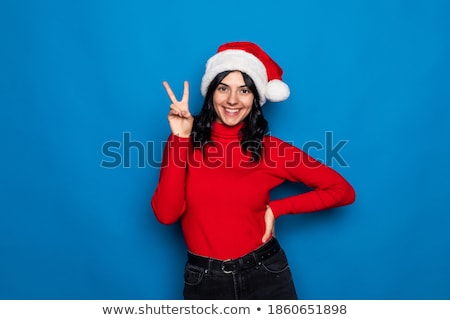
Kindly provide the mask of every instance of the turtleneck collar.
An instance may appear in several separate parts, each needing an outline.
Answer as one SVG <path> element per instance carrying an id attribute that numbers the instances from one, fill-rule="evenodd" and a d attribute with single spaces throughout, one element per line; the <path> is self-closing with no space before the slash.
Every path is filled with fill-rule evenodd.
<path id="1" fill-rule="evenodd" d="M 244 126 L 244 122 L 239 123 L 238 125 L 232 126 L 228 126 L 224 124 L 222 124 L 216 121 L 214 121 L 212 125 L 212 129 L 211 136 L 216 138 L 220 138 L 229 140 L 233 139 L 238 139 L 240 129 Z"/>

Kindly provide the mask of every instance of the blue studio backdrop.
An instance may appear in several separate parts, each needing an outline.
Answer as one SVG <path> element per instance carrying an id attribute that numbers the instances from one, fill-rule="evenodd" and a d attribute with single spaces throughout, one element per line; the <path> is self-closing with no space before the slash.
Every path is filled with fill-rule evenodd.
<path id="1" fill-rule="evenodd" d="M 268 103 L 263 107 L 272 134 L 301 147 L 345 176 L 356 189 L 357 199 L 354 205 L 310 214 L 282 216 L 277 222 L 277 236 L 287 252 L 300 298 L 307 299 L 450 299 L 450 213 L 448 208 L 450 169 L 446 162 L 450 157 L 448 134 L 450 100 L 450 2 L 445 0 L 402 1 L 398 0 L 290 1 L 249 0 L 245 2 L 110 0 L 3 0 L 0 5 L 0 98 L 1 149 L 0 220 L 0 299 L 181 299 L 186 249 L 179 224 L 167 226 L 157 223 L 149 203 L 158 179 L 162 148 L 169 133 L 167 114 L 170 102 L 161 83 L 167 79 L 180 97 L 184 80 L 190 81 L 190 109 L 196 114 L 203 103 L 199 88 L 206 61 L 221 43 L 243 39 L 256 42 L 284 68 L 284 80 L 291 87 L 291 97 L 283 103 Z M 274 198 L 303 191 L 297 184 L 286 184 L 273 191 Z"/>

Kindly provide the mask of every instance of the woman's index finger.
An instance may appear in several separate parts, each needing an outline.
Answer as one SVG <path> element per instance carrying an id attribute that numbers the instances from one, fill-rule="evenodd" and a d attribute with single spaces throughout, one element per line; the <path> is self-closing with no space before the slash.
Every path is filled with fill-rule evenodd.
<path id="1" fill-rule="evenodd" d="M 179 101 L 176 98 L 176 97 L 167 81 L 163 81 L 163 86 L 164 86 L 169 97 L 172 102 L 172 103 L 176 103 Z"/>

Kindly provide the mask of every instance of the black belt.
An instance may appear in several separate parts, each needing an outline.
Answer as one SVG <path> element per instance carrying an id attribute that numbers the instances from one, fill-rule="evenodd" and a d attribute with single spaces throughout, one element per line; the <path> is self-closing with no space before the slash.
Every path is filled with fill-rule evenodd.
<path id="1" fill-rule="evenodd" d="M 234 273 L 243 270 L 251 268 L 261 264 L 261 262 L 274 255 L 280 250 L 280 246 L 278 242 L 275 238 L 273 238 L 261 247 L 250 253 L 246 255 L 236 259 L 224 260 L 219 260 L 211 258 L 199 256 L 188 252 L 188 263 L 203 268 L 207 270 L 209 269 L 217 271 L 221 271 L 225 273 Z"/>

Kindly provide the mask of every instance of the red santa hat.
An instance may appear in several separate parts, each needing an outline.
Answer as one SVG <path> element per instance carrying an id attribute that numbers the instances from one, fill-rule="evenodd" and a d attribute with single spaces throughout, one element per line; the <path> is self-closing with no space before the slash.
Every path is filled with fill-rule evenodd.
<path id="1" fill-rule="evenodd" d="M 212 80 L 221 72 L 238 70 L 245 73 L 251 77 L 255 84 L 260 98 L 260 104 L 263 105 L 268 100 L 273 102 L 277 102 L 285 100 L 289 97 L 290 93 L 289 87 L 282 80 L 283 69 L 274 61 L 257 45 L 251 42 L 231 42 L 221 45 L 218 49 L 217 53 L 208 60 L 206 64 L 206 70 L 201 83 L 201 92 L 204 97 Z"/>

